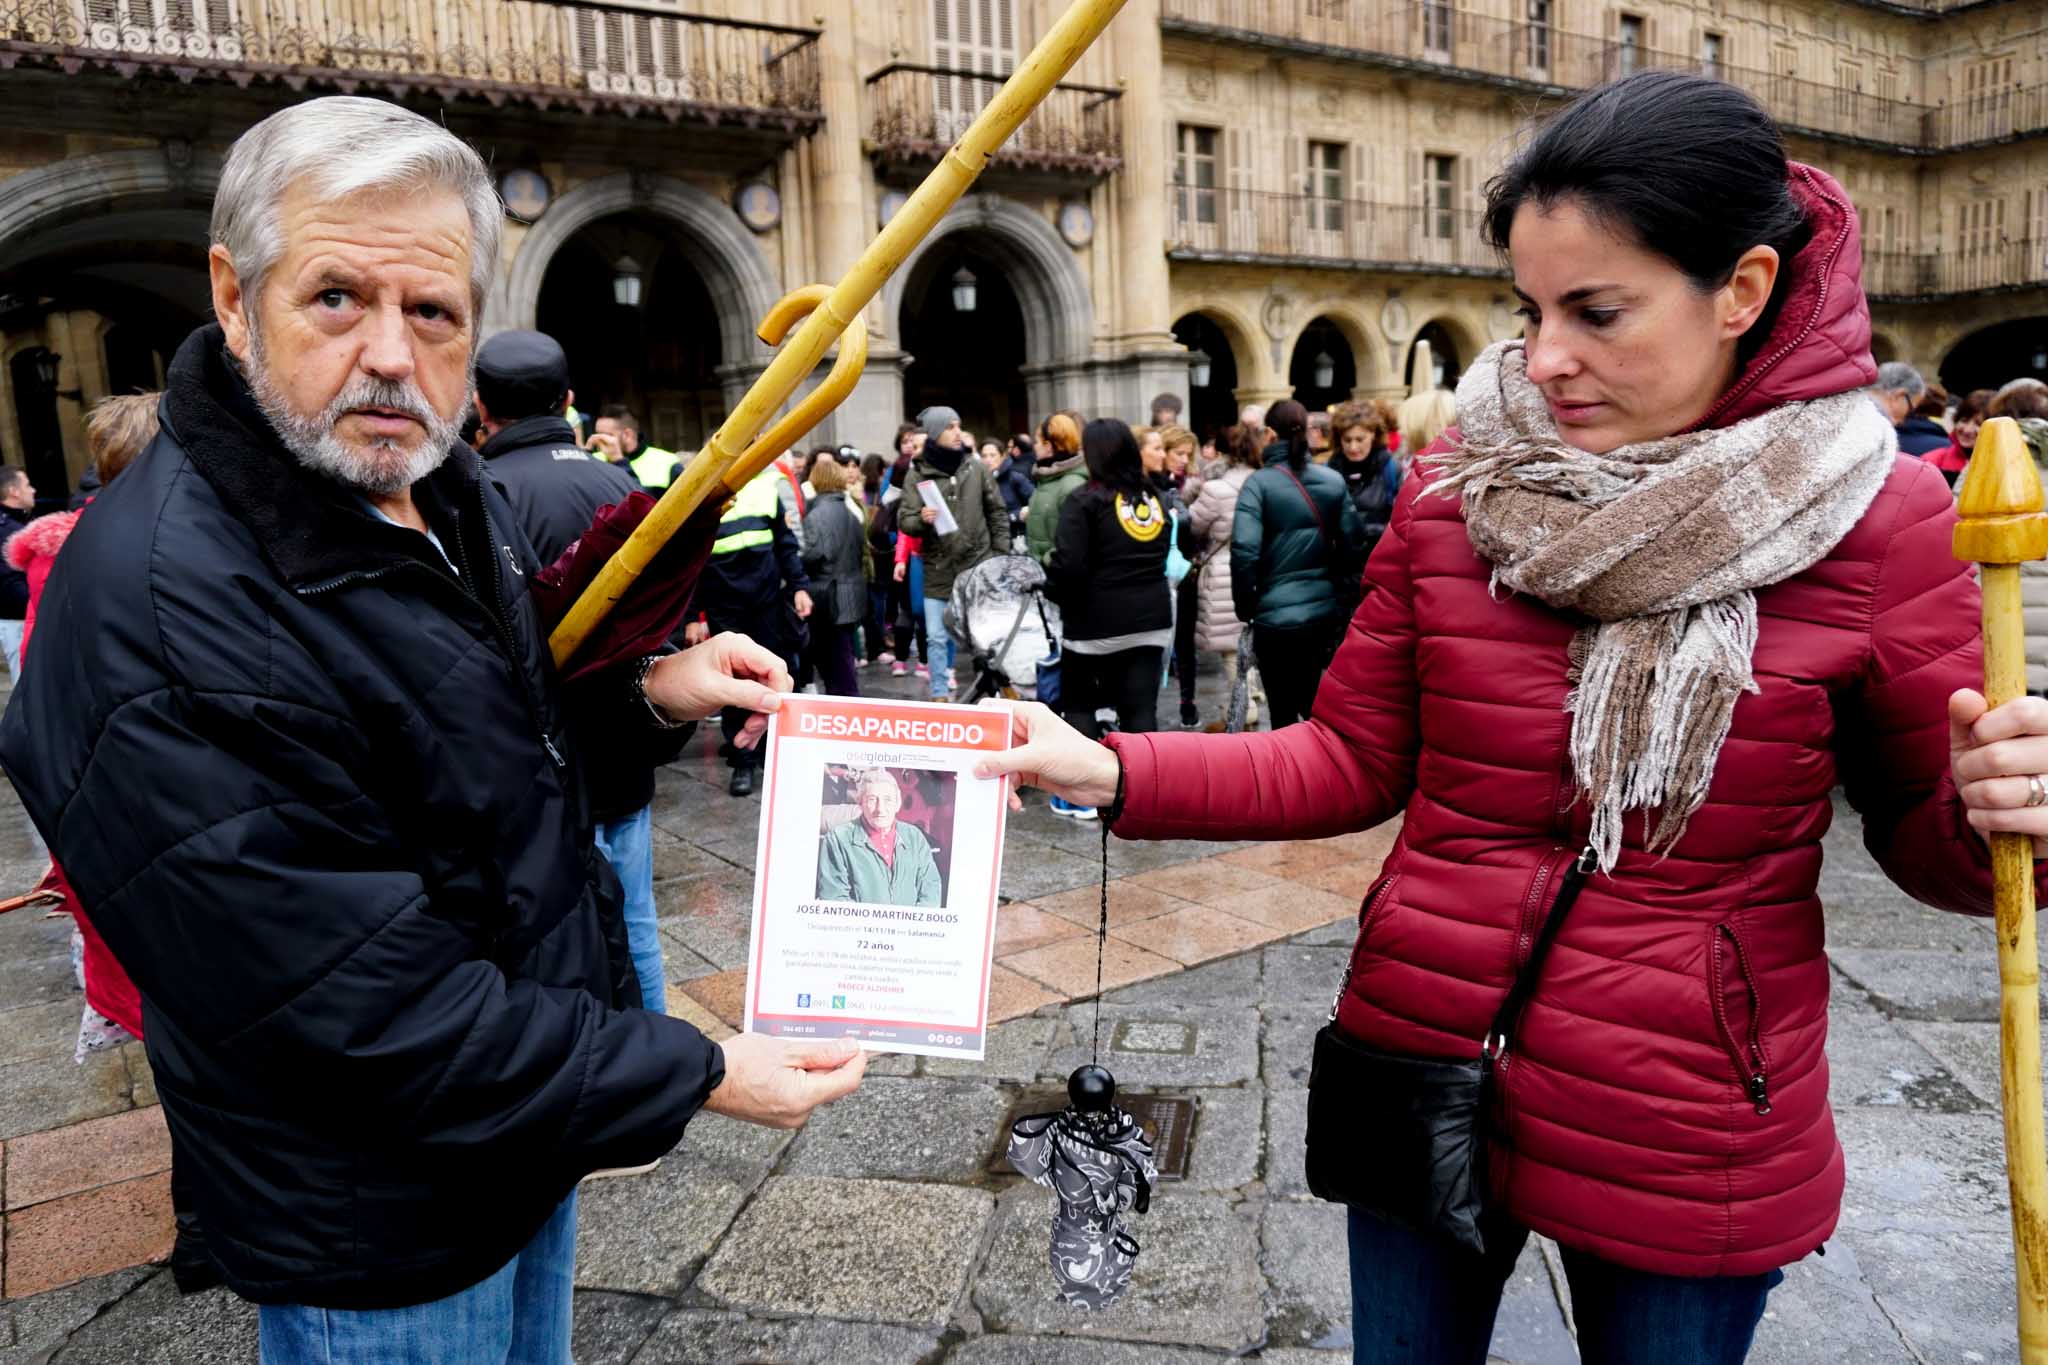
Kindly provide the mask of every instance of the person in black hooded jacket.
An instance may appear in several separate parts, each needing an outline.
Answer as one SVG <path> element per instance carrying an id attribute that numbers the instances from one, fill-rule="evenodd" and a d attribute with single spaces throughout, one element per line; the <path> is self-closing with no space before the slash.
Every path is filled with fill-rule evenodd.
<path id="1" fill-rule="evenodd" d="M 1172 531 L 1166 508 L 1148 480 L 1133 432 L 1119 419 L 1089 421 L 1081 439 L 1090 480 L 1065 498 L 1046 571 L 1048 592 L 1061 607 L 1063 623 L 1062 708 L 1070 724 L 1092 737 L 1100 736 L 1096 710 L 1114 708 L 1121 729 L 1132 732 L 1155 731 L 1165 649 L 1172 643 L 1172 610 L 1165 568 Z"/>
<path id="2" fill-rule="evenodd" d="M 216 317 L 177 351 L 160 409 L 162 433 L 80 520 L 38 603 L 37 659 L 0 722 L 0 763 L 141 997 L 151 1071 L 210 1254 L 235 1292 L 258 1303 L 265 1362 L 388 1359 L 401 1308 L 413 1358 L 474 1359 L 484 1350 L 567 1363 L 575 1183 L 594 1170 L 657 1159 L 701 1107 L 786 1126 L 859 1080 L 854 1052 L 743 1035 L 715 1045 L 686 1022 L 640 1010 L 615 878 L 592 844 L 568 716 L 623 695 L 648 718 L 701 719 L 729 700 L 769 709 L 788 678 L 775 658 L 739 637 L 558 686 L 530 583 L 540 565 L 508 505 L 455 435 L 467 400 L 472 324 L 494 272 L 500 217 L 482 158 L 435 123 L 381 100 L 329 96 L 275 113 L 238 138 L 221 173 L 210 258 Z"/>
<path id="3" fill-rule="evenodd" d="M 572 398 L 566 354 L 550 336 L 528 330 L 494 334 L 477 351 L 475 405 L 485 439 L 479 450 L 492 481 L 506 497 L 543 566 L 560 558 L 606 506 L 621 505 L 642 485 L 623 467 L 590 458 L 577 444 L 564 414 Z M 681 725 L 657 735 L 625 704 L 590 709 L 574 718 L 597 842 L 621 881 L 627 939 L 645 1009 L 666 1012 L 666 980 L 653 884 L 651 813 L 656 768 L 678 756 L 692 729 Z"/>

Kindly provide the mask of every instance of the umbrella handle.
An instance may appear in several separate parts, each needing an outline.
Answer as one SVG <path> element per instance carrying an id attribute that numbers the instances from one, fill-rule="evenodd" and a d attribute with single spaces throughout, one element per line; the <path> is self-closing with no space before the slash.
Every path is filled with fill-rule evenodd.
<path id="1" fill-rule="evenodd" d="M 2020 1355 L 2025 1365 L 2048 1365 L 2048 1134 L 2044 1134 L 2033 848 L 2026 835 L 1998 832 L 1990 834 L 2000 983 L 2002 1105 L 2016 1268 Z M 2048 528 L 2041 479 L 2014 419 L 1998 418 L 1984 423 L 1962 482 L 1953 546 L 1956 557 L 1980 564 L 1986 701 L 1993 707 L 2025 694 L 2025 647 L 2019 565 L 2048 555 Z"/>

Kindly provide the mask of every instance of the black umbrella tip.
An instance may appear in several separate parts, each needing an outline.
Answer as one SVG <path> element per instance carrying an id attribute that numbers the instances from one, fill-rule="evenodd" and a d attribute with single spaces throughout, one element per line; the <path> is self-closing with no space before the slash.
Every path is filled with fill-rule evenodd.
<path id="1" fill-rule="evenodd" d="M 1105 1068 L 1091 1064 L 1076 1069 L 1069 1078 L 1067 1089 L 1073 1107 L 1082 1114 L 1104 1113 L 1111 1107 L 1116 1093 L 1116 1083 L 1112 1074 Z"/>

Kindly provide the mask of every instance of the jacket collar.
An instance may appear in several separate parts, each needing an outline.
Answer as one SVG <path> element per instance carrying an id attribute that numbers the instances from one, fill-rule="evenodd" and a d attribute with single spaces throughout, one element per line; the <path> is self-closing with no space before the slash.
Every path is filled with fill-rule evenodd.
<path id="1" fill-rule="evenodd" d="M 575 432 L 565 418 L 547 413 L 521 419 L 506 425 L 488 439 L 478 453 L 483 460 L 489 461 L 516 450 L 542 446 L 576 446 Z"/>
<path id="2" fill-rule="evenodd" d="M 1286 441 L 1276 439 L 1269 444 L 1261 455 L 1262 467 L 1269 468 L 1277 466 L 1286 462 L 1290 453 L 1289 446 Z"/>
<path id="3" fill-rule="evenodd" d="M 1080 451 L 1063 458 L 1049 459 L 1039 459 L 1033 466 L 1031 472 L 1034 481 L 1047 482 L 1079 469 L 1084 462 L 1084 454 Z"/>
<path id="4" fill-rule="evenodd" d="M 1841 187 L 1823 171 L 1795 162 L 1790 164 L 1789 192 L 1806 211 L 1813 235 L 1787 265 L 1790 281 L 1770 334 L 1749 365 L 1696 427 L 1700 429 L 1725 427 L 1788 402 L 1808 400 L 1867 386 L 1875 381 L 1869 310 L 1860 279 L 1861 256 L 1858 217 Z"/>
<path id="5" fill-rule="evenodd" d="M 190 334 L 172 361 L 160 410 L 163 426 L 237 519 L 250 529 L 264 557 L 281 579 L 294 588 L 346 574 L 407 563 L 423 563 L 445 574 L 449 569 L 423 537 L 373 516 L 356 492 L 303 468 L 277 437 L 225 345 L 220 325 L 211 323 Z M 437 470 L 412 488 L 426 515 L 446 528 L 459 525 L 462 509 L 473 506 L 481 463 L 472 451 L 458 445 Z"/>

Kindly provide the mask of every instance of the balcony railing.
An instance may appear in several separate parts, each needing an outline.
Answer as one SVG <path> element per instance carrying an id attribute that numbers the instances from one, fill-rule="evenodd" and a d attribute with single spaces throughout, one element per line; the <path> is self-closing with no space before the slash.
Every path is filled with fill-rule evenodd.
<path id="1" fill-rule="evenodd" d="M 912 64 L 893 64 L 874 73 L 867 81 L 872 113 L 872 139 L 877 151 L 894 161 L 927 162 L 941 158 L 1009 78 L 1007 73 L 984 73 Z M 1114 173 L 1122 165 L 1118 90 L 1060 83 L 991 158 L 996 165 L 1099 177 Z"/>
<path id="2" fill-rule="evenodd" d="M 1469 11 L 1434 0 L 1391 6 L 1364 0 L 1161 0 L 1167 26 L 1222 36 L 1236 35 L 1351 53 L 1401 68 L 1442 71 L 1446 76 L 1566 90 L 1587 88 L 1647 68 L 1683 70 L 1714 76 L 1749 91 L 1781 122 L 1798 131 L 1925 151 L 2048 131 L 2048 86 L 1984 97 L 1953 106 L 1927 105 L 1857 90 L 1845 85 L 1735 66 Z"/>
<path id="3" fill-rule="evenodd" d="M 1866 252 L 1862 277 L 1866 295 L 1901 300 L 2022 288 L 2048 286 L 2048 239 L 2018 239 L 1932 253 Z"/>
<path id="4" fill-rule="evenodd" d="M 1168 188 L 1171 229 L 1169 252 L 1185 258 L 1239 259 L 1426 272 L 1502 274 L 1501 257 L 1479 239 L 1480 214 L 1462 210 L 1171 184 Z"/>
<path id="5" fill-rule="evenodd" d="M 712 122 L 775 123 L 806 131 L 821 119 L 817 31 L 668 12 L 653 6 L 535 0 L 343 0 L 203 0 L 0 0 L 0 70 L 23 64 L 53 65 L 67 72 L 102 66 L 126 78 L 142 71 L 164 72 L 182 79 L 265 80 L 348 89 L 420 90 L 583 107 L 620 107 Z"/>

